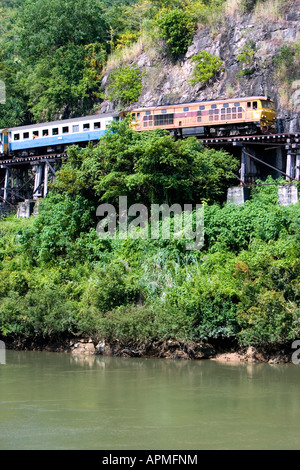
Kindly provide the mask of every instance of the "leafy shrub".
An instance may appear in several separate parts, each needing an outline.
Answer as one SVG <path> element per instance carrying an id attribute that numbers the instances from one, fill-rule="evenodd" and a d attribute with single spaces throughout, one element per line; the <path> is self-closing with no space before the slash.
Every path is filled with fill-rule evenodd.
<path id="1" fill-rule="evenodd" d="M 188 46 L 192 44 L 194 34 L 196 27 L 195 21 L 188 11 L 183 10 L 179 8 L 175 8 L 172 10 L 162 9 L 158 22 L 159 33 L 161 38 L 166 42 L 168 50 L 171 56 L 176 59 L 181 55 L 186 53 Z"/>
<path id="2" fill-rule="evenodd" d="M 205 85 L 209 80 L 213 79 L 220 70 L 223 63 L 219 57 L 213 55 L 206 51 L 203 51 L 198 54 L 192 57 L 192 60 L 195 64 L 193 72 L 193 77 L 190 81 L 191 84 L 194 85 L 200 82 Z"/>
<path id="3" fill-rule="evenodd" d="M 284 298 L 281 292 L 271 291 L 266 291 L 259 294 L 257 298 L 256 304 L 251 307 L 241 315 L 241 323 L 242 329 L 238 336 L 244 344 L 258 345 L 279 344 L 297 338 L 300 330 L 299 326 L 300 312 L 300 308 L 294 303 L 287 303 Z"/>
<path id="4" fill-rule="evenodd" d="M 290 83 L 294 80 L 299 79 L 300 53 L 300 40 L 293 43 L 289 43 L 285 44 L 280 47 L 278 55 L 274 59 L 277 69 L 277 73 L 281 81 Z"/>
<path id="5" fill-rule="evenodd" d="M 108 88 L 108 97 L 110 101 L 116 100 L 120 106 L 126 106 L 137 101 L 142 91 L 142 81 L 143 73 L 139 71 L 138 67 L 132 66 L 127 65 L 125 66 L 121 66 L 113 71 L 110 75 L 110 82 Z"/>
<path id="6" fill-rule="evenodd" d="M 254 73 L 255 69 L 255 60 L 256 46 L 254 41 L 248 41 L 239 52 L 238 57 L 237 55 L 237 60 L 242 66 L 243 67 L 241 71 L 237 73 L 237 76 L 244 76 L 251 75 Z"/>

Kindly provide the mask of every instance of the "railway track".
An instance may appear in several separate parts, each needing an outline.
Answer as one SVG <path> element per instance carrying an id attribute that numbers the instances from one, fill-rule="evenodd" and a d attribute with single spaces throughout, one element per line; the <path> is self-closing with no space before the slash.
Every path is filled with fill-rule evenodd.
<path id="1" fill-rule="evenodd" d="M 285 145 L 296 144 L 300 144 L 300 133 L 282 133 L 278 134 L 258 135 L 237 136 L 223 137 L 212 137 L 208 138 L 196 137 L 200 140 L 205 144 L 224 144 L 235 145 L 238 143 L 247 144 L 247 143 L 268 145 L 269 144 Z"/>

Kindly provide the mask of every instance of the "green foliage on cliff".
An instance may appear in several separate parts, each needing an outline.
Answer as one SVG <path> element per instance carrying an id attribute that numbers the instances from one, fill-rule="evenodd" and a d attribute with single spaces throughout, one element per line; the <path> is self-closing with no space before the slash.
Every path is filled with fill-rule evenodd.
<path id="1" fill-rule="evenodd" d="M 245 76 L 252 75 L 255 70 L 255 57 L 256 49 L 255 42 L 253 41 L 247 41 L 243 47 L 239 52 L 238 56 L 237 57 L 237 61 L 241 64 L 242 68 L 242 70 L 236 74 L 238 75 L 236 76 Z"/>
<path id="2" fill-rule="evenodd" d="M 169 53 L 175 58 L 185 53 L 189 45 L 192 44 L 193 36 L 196 29 L 196 25 L 195 21 L 188 11 L 177 8 L 171 9 L 173 10 L 163 9 L 161 12 L 157 22 L 160 36 L 165 40 Z"/>
<path id="3" fill-rule="evenodd" d="M 110 82 L 108 88 L 108 97 L 110 101 L 116 101 L 121 108 L 129 105 L 137 101 L 142 91 L 142 81 L 143 73 L 136 67 L 127 65 L 114 70 L 111 74 L 109 78 Z"/>
<path id="4" fill-rule="evenodd" d="M 194 63 L 193 77 L 190 81 L 192 85 L 194 85 L 200 82 L 205 85 L 209 80 L 213 79 L 220 70 L 223 62 L 220 58 L 211 54 L 206 51 L 202 51 L 191 58 Z"/>
<path id="5" fill-rule="evenodd" d="M 295 80 L 299 80 L 300 78 L 299 70 L 300 64 L 300 40 L 295 41 L 295 42 L 284 45 L 279 49 L 279 54 L 275 57 L 274 61 L 277 67 L 277 72 L 281 81 L 290 84 Z"/>

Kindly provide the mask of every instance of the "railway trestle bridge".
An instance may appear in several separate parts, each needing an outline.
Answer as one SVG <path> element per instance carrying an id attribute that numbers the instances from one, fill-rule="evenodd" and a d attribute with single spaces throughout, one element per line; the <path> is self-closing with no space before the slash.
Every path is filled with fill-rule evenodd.
<path id="1" fill-rule="evenodd" d="M 254 185 L 258 179 L 265 180 L 268 175 L 278 178 L 282 175 L 291 185 L 300 180 L 300 133 L 282 133 L 278 134 L 222 137 L 210 138 L 195 135 L 205 146 L 224 149 L 240 159 L 240 169 L 237 177 L 237 185 L 241 188 L 248 188 Z M 50 183 L 55 181 L 56 173 L 67 156 L 64 152 L 63 154 L 52 154 L 0 160 L 0 215 L 12 209 L 17 210 L 18 205 L 27 201 L 34 203 L 41 198 L 45 198 L 48 192 Z"/>
<path id="2" fill-rule="evenodd" d="M 263 178 L 269 175 L 276 177 L 285 176 L 286 180 L 295 181 L 299 181 L 300 177 L 300 133 L 292 134 L 287 133 L 285 134 L 277 134 L 212 138 L 207 138 L 201 139 L 204 145 L 208 146 L 219 147 L 226 149 L 230 149 L 231 153 L 240 154 L 241 162 L 239 179 L 241 184 L 246 186 L 254 183 L 259 178 Z"/>

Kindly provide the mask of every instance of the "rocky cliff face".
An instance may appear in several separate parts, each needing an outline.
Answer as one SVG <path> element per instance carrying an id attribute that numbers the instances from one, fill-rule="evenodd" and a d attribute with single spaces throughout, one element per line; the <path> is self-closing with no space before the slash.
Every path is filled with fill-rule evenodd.
<path id="1" fill-rule="evenodd" d="M 134 62 L 138 67 L 146 72 L 143 83 L 143 91 L 137 104 L 139 106 L 148 106 L 179 103 L 212 99 L 228 98 L 241 96 L 268 95 L 275 100 L 279 117 L 283 123 L 282 132 L 293 132 L 300 131 L 300 70 L 298 80 L 292 82 L 288 95 L 284 93 L 278 80 L 274 61 L 283 45 L 289 45 L 300 38 L 300 1 L 296 0 L 287 7 L 283 16 L 278 20 L 258 19 L 252 14 L 248 14 L 226 18 L 218 31 L 213 32 L 207 27 L 199 28 L 185 56 L 174 65 L 164 52 L 153 54 L 146 50 L 141 52 Z M 189 83 L 194 66 L 191 58 L 203 50 L 220 57 L 223 62 L 223 67 L 217 78 L 205 85 L 197 85 L 193 86 Z M 252 73 L 248 75 L 238 75 L 242 68 L 242 64 L 237 58 L 247 43 L 254 45 L 255 53 L 251 62 Z M 107 112 L 114 109 L 114 105 L 106 101 L 102 106 L 102 112 Z M 107 81 L 107 75 L 103 81 L 104 88 Z"/>

